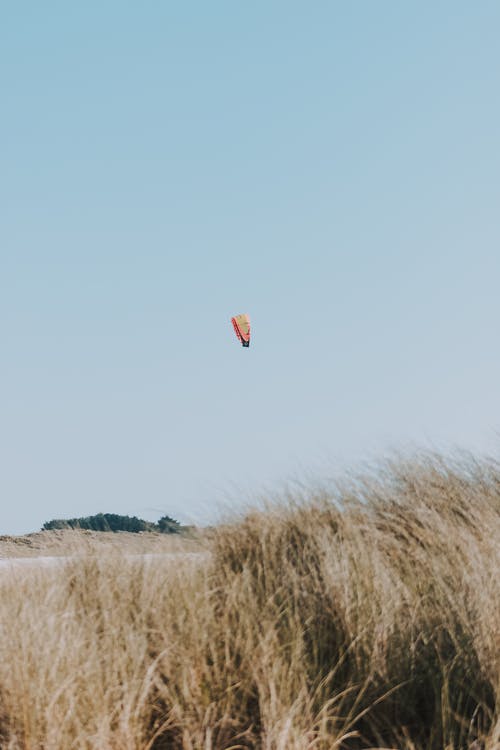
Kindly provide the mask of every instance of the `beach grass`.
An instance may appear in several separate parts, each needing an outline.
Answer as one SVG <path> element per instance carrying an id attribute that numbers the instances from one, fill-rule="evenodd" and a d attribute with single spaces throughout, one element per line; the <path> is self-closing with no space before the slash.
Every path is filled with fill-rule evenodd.
<path id="1" fill-rule="evenodd" d="M 311 750 L 387 748 L 406 750 L 498 750 L 500 746 L 500 467 L 493 461 L 420 455 L 394 460 L 326 487 L 299 490 L 224 523 L 196 542 L 197 555 L 177 554 L 145 559 L 114 547 L 96 554 L 95 548 L 53 568 L 13 568 L 0 574 L 0 746 L 8 750 L 205 750 Z"/>

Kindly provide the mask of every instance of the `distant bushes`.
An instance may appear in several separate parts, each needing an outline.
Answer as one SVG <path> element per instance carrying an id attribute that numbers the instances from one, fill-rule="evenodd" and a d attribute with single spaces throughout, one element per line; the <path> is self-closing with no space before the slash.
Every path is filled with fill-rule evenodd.
<path id="1" fill-rule="evenodd" d="M 66 529 L 82 529 L 95 531 L 114 532 L 123 531 L 137 533 L 144 531 L 166 533 L 166 534 L 179 533 L 182 529 L 181 523 L 166 515 L 159 519 L 157 523 L 148 521 L 135 517 L 109 513 L 100 513 L 92 516 L 69 519 L 54 519 L 44 523 L 41 530 Z"/>

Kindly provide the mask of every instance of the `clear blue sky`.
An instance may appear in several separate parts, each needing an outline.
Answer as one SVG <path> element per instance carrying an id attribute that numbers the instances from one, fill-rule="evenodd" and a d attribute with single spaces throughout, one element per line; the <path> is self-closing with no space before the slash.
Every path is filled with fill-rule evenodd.
<path id="1" fill-rule="evenodd" d="M 0 200 L 0 312 L 2 344 L 0 350 L 0 534 L 36 531 L 47 519 L 114 511 L 156 519 L 163 511 L 184 521 L 212 520 L 221 501 L 237 507 L 241 499 L 305 474 L 322 478 L 359 461 L 411 445 L 497 451 L 500 402 L 500 47 L 500 4 L 496 2 L 228 2 L 31 2 L 3 4 L 0 21 Z M 252 315 L 253 341 L 249 351 L 238 346 L 229 321 L 239 311 Z"/>

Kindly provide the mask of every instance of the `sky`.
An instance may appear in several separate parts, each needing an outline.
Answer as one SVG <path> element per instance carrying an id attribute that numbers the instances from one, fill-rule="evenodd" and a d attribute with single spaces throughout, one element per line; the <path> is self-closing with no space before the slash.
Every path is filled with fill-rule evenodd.
<path id="1" fill-rule="evenodd" d="M 426 449 L 498 452 L 500 397 L 500 148 L 500 3 L 442 0 L 438 3 L 297 1 L 131 2 L 103 0 L 81 3 L 24 1 L 3 4 L 0 13 L 0 533 L 19 534 L 38 530 L 46 520 L 112 512 L 155 519 L 166 513 L 186 523 L 211 523 L 256 497 L 307 477 L 319 481 L 400 450 Z M 239 346 L 229 320 L 243 311 L 252 316 L 251 348 Z"/>

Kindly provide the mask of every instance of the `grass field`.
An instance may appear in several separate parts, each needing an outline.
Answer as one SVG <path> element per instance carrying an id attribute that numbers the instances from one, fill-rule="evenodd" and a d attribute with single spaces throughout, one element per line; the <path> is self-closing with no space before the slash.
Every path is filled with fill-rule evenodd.
<path id="1" fill-rule="evenodd" d="M 206 540 L 195 543 L 209 555 L 144 559 L 128 557 L 126 545 L 111 545 L 96 554 L 96 547 L 54 569 L 13 569 L 0 574 L 0 746 L 9 750 L 226 750 L 240 748 L 279 750 L 398 748 L 402 750 L 499 750 L 500 738 L 500 469 L 494 462 L 417 457 L 388 464 L 368 475 L 348 478 L 338 485 L 276 502 L 216 529 Z"/>

